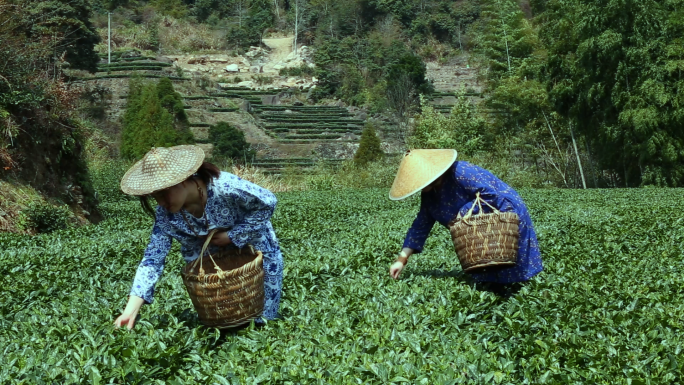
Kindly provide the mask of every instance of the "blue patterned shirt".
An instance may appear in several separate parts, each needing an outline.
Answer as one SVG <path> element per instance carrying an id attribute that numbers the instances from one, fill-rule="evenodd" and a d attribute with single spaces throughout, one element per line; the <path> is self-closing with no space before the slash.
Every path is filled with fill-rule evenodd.
<path id="1" fill-rule="evenodd" d="M 268 264 L 267 253 L 276 253 L 280 255 L 278 242 L 270 220 L 277 202 L 275 195 L 270 191 L 227 172 L 221 172 L 220 177 L 215 179 L 207 185 L 207 201 L 203 218 L 197 218 L 185 211 L 185 216 L 196 232 L 188 226 L 181 213 L 171 213 L 161 206 L 156 207 L 156 216 L 149 243 L 145 251 L 144 256 L 137 270 L 130 294 L 143 298 L 148 304 L 153 301 L 154 288 L 163 273 L 166 257 L 171 247 L 173 238 L 181 243 L 181 252 L 186 262 L 190 262 L 198 258 L 204 241 L 195 235 L 204 236 L 213 228 L 226 229 L 234 245 L 241 248 L 250 243 L 264 254 L 266 274 L 271 270 L 282 273 L 282 257 Z M 216 251 L 216 246 L 210 246 L 210 252 Z"/>
<path id="2" fill-rule="evenodd" d="M 459 212 L 464 216 L 472 206 L 478 191 L 482 199 L 502 212 L 515 211 L 520 219 L 519 228 L 520 232 L 519 247 L 516 266 L 496 272 L 473 274 L 474 278 L 479 281 L 506 283 L 525 281 L 542 271 L 543 267 L 535 231 L 526 206 L 517 192 L 490 172 L 480 167 L 464 161 L 457 161 L 445 174 L 440 188 L 432 191 L 421 193 L 421 205 L 417 216 L 407 234 L 403 247 L 410 248 L 420 253 L 427 238 L 436 221 L 448 228 L 448 224 Z M 492 210 L 483 205 L 483 210 L 487 212 Z M 475 206 L 474 213 L 479 212 Z"/>

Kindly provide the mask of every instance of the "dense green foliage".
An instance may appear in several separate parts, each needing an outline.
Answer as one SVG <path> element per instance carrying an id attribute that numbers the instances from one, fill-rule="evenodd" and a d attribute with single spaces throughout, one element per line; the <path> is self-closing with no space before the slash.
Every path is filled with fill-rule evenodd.
<path id="1" fill-rule="evenodd" d="M 174 91 L 170 80 L 161 79 L 158 83 L 145 83 L 139 79 L 132 79 L 129 85 L 129 94 L 124 117 L 124 128 L 122 134 L 121 155 L 128 159 L 139 159 L 153 147 L 165 147 L 183 144 L 189 144 L 194 142 L 185 114 L 182 108 L 182 99 L 179 103 L 180 96 Z"/>
<path id="2" fill-rule="evenodd" d="M 483 139 L 486 123 L 484 119 L 478 115 L 476 109 L 461 91 L 457 96 L 457 101 L 452 108 L 450 114 L 445 115 L 437 111 L 423 100 L 423 109 L 412 136 L 408 140 L 409 145 L 414 148 L 447 148 L 456 149 L 467 154 L 474 154 L 487 148 Z"/>
<path id="3" fill-rule="evenodd" d="M 684 24 L 683 3 L 679 0 L 663 1 L 601 1 L 588 4 L 582 1 L 532 1 L 530 5 L 536 18 L 528 21 L 518 2 L 513 0 L 489 0 L 484 2 L 479 20 L 472 24 L 469 33 L 473 37 L 475 51 L 486 69 L 487 99 L 484 105 L 494 112 L 490 134 L 500 137 L 538 163 L 553 164 L 567 186 L 570 167 L 579 170 L 577 158 L 581 158 L 588 186 L 613 185 L 636 186 L 643 185 L 684 186 L 684 114 L 681 89 L 684 85 L 684 49 Z"/>
<path id="4" fill-rule="evenodd" d="M 373 124 L 367 123 L 361 134 L 361 137 L 358 148 L 354 155 L 354 163 L 361 166 L 367 165 L 369 162 L 373 162 L 382 159 L 384 154 L 381 147 L 381 143 L 379 138 L 377 135 L 376 130 Z"/>
<path id="5" fill-rule="evenodd" d="M 74 68 L 82 69 L 95 72 L 99 58 L 93 47 L 101 41 L 90 20 L 92 16 L 92 8 L 89 0 L 14 0 L 10 2 L 21 6 L 25 11 L 20 14 L 23 18 L 22 23 L 26 28 L 24 32 L 33 40 L 50 41 L 50 54 L 56 58 L 63 58 Z"/>
<path id="6" fill-rule="evenodd" d="M 188 119 L 184 109 L 183 99 L 179 92 L 175 92 L 172 81 L 167 77 L 166 77 L 159 80 L 156 86 L 157 94 L 161 104 L 168 112 L 174 115 L 176 125 L 188 125 Z"/>
<path id="7" fill-rule="evenodd" d="M 69 225 L 70 212 L 68 206 L 55 206 L 42 202 L 38 202 L 30 205 L 22 211 L 22 226 L 27 229 L 40 233 L 49 233 L 58 230 L 64 229 Z"/>
<path id="8" fill-rule="evenodd" d="M 82 206 L 92 213 L 96 213 L 94 195 L 82 154 L 84 138 L 81 123 L 74 112 L 77 95 L 63 80 L 62 63 L 54 55 L 57 42 L 28 32 L 41 30 L 39 25 L 29 24 L 37 14 L 37 8 L 52 6 L 48 3 L 34 8 L 0 0 L 0 179 L 17 179 L 25 181 L 49 196 L 70 204 L 82 202 Z M 42 27 L 55 26 L 47 22 Z"/>
<path id="9" fill-rule="evenodd" d="M 328 0 L 312 0 L 302 18 L 304 27 L 301 34 L 305 43 L 313 44 L 316 50 L 314 58 L 317 66 L 317 76 L 323 86 L 317 89 L 316 97 L 336 96 L 353 105 L 363 105 L 375 111 L 383 111 L 389 108 L 401 117 L 417 104 L 417 94 L 430 92 L 432 88 L 426 79 L 423 58 L 434 60 L 442 57 L 434 49 L 440 42 L 447 47 L 444 53 L 455 47 L 462 49 L 467 46 L 467 39 L 461 35 L 479 15 L 480 9 L 479 2 L 469 0 L 460 2 L 364 1 L 333 2 Z"/>
<path id="10" fill-rule="evenodd" d="M 209 128 L 209 140 L 214 146 L 212 152 L 212 156 L 221 159 L 231 159 L 236 162 L 245 163 L 252 160 L 256 153 L 245 139 L 244 132 L 226 122 L 220 122 Z"/>
<path id="11" fill-rule="evenodd" d="M 363 1 L 348 1 L 312 0 L 304 3 L 310 7 L 309 12 L 304 15 L 304 23 L 308 30 L 314 30 L 318 36 L 343 37 L 354 35 L 362 35 L 376 28 L 400 28 L 411 40 L 416 49 L 430 39 L 434 39 L 461 47 L 466 45 L 465 39 L 461 42 L 459 38 L 469 24 L 476 20 L 480 11 L 480 2 L 471 0 L 455 2 L 439 1 L 413 1 L 399 0 L 381 1 L 377 0 Z"/>
<path id="12" fill-rule="evenodd" d="M 538 47 L 537 34 L 523 13 L 518 2 L 509 0 L 488 0 L 483 2 L 483 8 L 479 18 L 471 27 L 474 49 L 484 59 L 487 70 L 487 77 L 491 82 L 514 75 L 526 70 L 524 67 L 529 66 L 528 62 L 534 51 Z"/>
<path id="13" fill-rule="evenodd" d="M 576 124 L 578 131 L 587 138 L 603 167 L 619 170 L 626 185 L 635 186 L 642 184 L 678 186 L 684 185 L 684 53 L 684 0 L 657 1 L 625 1 L 603 0 L 587 4 L 582 1 L 552 1 L 547 2 L 545 12 L 541 15 L 542 27 L 540 34 L 549 52 L 543 69 L 551 102 L 560 114 Z"/>
<path id="14" fill-rule="evenodd" d="M 243 0 L 236 0 L 235 7 L 239 9 L 237 14 L 238 24 L 232 27 L 228 34 L 228 40 L 237 48 L 247 49 L 251 46 L 259 46 L 264 32 L 273 25 L 274 20 L 273 9 L 269 0 L 252 0 L 248 2 Z"/>
<path id="15" fill-rule="evenodd" d="M 447 229 L 435 228 L 423 254 L 413 257 L 400 280 L 393 281 L 386 272 L 418 208 L 418 200 L 389 202 L 386 189 L 281 193 L 273 222 L 284 252 L 286 264 L 281 312 L 284 318 L 259 329 L 221 334 L 200 327 L 178 272 L 184 263 L 176 246 L 167 260 L 166 272 L 157 286 L 155 303 L 144 307 L 135 331 L 114 330 L 112 323 L 125 304 L 133 276 L 148 240 L 152 223 L 135 201 L 104 205 L 107 218 L 102 224 L 31 237 L 0 233 L 0 346 L 0 382 L 13 383 L 101 384 L 106 383 L 328 384 L 451 383 L 625 384 L 674 383 L 682 381 L 684 301 L 681 252 L 683 242 L 682 219 L 665 213 L 684 199 L 683 191 L 668 189 L 579 191 L 561 190 L 522 190 L 539 235 L 545 270 L 517 294 L 506 300 L 482 290 L 460 271 Z M 651 210 L 635 210 L 643 201 L 656 202 Z"/>
<path id="16" fill-rule="evenodd" d="M 316 74 L 323 86 L 316 88 L 316 97 L 335 95 L 352 105 L 365 105 L 376 109 L 383 106 L 387 97 L 388 83 L 396 87 L 399 80 L 408 81 L 401 84 L 408 98 L 413 97 L 415 92 L 427 92 L 430 88 L 425 79 L 425 65 L 413 55 L 401 41 L 390 38 L 382 38 L 378 33 L 368 37 L 324 38 L 317 46 L 314 56 L 316 66 Z"/>

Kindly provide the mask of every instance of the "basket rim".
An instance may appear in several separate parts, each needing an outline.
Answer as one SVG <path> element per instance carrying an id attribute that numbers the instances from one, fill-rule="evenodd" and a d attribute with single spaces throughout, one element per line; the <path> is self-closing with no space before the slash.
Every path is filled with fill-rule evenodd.
<path id="1" fill-rule="evenodd" d="M 479 223 L 487 221 L 488 222 L 492 221 L 492 219 L 498 218 L 502 222 L 511 223 L 520 222 L 520 216 L 516 213 L 512 211 L 507 212 L 489 213 L 480 213 L 472 216 L 466 220 L 458 214 L 448 223 L 448 227 L 453 227 L 460 223 L 471 226 L 474 224 L 468 222 L 475 222 Z"/>
<path id="2" fill-rule="evenodd" d="M 235 269 L 227 270 L 208 274 L 206 273 L 201 274 L 192 272 L 192 267 L 193 261 L 186 263 L 181 272 L 183 279 L 201 280 L 205 280 L 210 277 L 216 276 L 221 279 L 223 279 L 236 276 L 248 271 L 263 269 L 263 267 L 259 264 L 263 262 L 263 253 L 260 251 L 256 251 L 256 257 L 251 261 Z M 201 258 L 209 258 L 205 256 Z"/>
<path id="3" fill-rule="evenodd" d="M 515 261 L 490 261 L 486 263 L 467 267 L 467 268 L 462 271 L 467 272 L 472 272 L 473 270 L 477 270 L 490 267 L 498 267 L 496 266 L 502 267 L 506 266 L 513 267 L 517 265 L 517 257 L 516 255 Z"/>

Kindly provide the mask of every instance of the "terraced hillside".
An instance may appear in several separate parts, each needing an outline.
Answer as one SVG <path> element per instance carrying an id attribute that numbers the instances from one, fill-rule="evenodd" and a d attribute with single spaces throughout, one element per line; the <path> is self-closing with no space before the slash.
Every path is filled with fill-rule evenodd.
<path id="1" fill-rule="evenodd" d="M 272 137 L 282 143 L 309 143 L 319 141 L 342 141 L 353 142 L 357 141 L 363 127 L 363 120 L 355 119 L 345 108 L 330 106 L 280 106 L 276 105 L 270 106 L 263 105 L 254 108 L 255 113 L 264 129 Z"/>
<path id="2" fill-rule="evenodd" d="M 190 78 L 182 76 L 182 74 L 174 69 L 170 59 L 160 60 L 158 58 L 146 56 L 141 56 L 135 51 L 128 51 L 126 52 L 118 52 L 112 53 L 110 63 L 108 55 L 104 54 L 100 55 L 101 60 L 98 67 L 96 76 L 83 78 L 83 80 L 111 79 L 120 78 L 129 78 L 134 75 L 146 78 L 153 78 L 168 77 L 173 80 L 190 80 Z"/>
<path id="3" fill-rule="evenodd" d="M 326 164 L 338 163 L 353 152 L 353 145 L 358 142 L 365 122 L 365 115 L 356 115 L 346 108 L 338 106 L 305 105 L 294 97 L 296 90 L 289 88 L 274 88 L 258 87 L 259 89 L 240 87 L 230 83 L 203 82 L 202 76 L 185 73 L 168 58 L 143 56 L 135 52 L 115 52 L 109 64 L 107 55 L 102 55 L 97 74 L 79 79 L 84 84 L 109 88 L 112 92 L 109 119 L 117 122 L 125 109 L 129 78 L 133 76 L 148 78 L 169 77 L 183 97 L 192 132 L 199 145 L 211 156 L 213 146 L 209 141 L 209 128 L 221 121 L 229 122 L 245 133 L 246 138 L 258 152 L 253 164 L 270 173 L 289 172 L 309 172 L 322 162 Z M 380 130 L 381 135 L 392 135 L 391 130 Z M 337 158 L 329 162 L 326 158 Z"/>
<path id="4" fill-rule="evenodd" d="M 316 160 L 309 158 L 272 158 L 270 159 L 258 159 L 253 161 L 252 165 L 261 169 L 265 174 L 275 174 L 292 173 L 305 174 L 317 172 L 316 167 L 320 165 L 331 167 L 339 166 L 344 160 L 342 159 L 334 159 Z"/>
<path id="5" fill-rule="evenodd" d="M 262 168 L 269 173 L 279 173 L 287 170 L 307 173 L 321 161 L 310 156 L 316 146 L 358 142 L 365 120 L 357 119 L 346 108 L 334 106 L 327 106 L 279 104 L 279 97 L 290 93 L 288 89 L 258 90 L 219 83 L 219 90 L 201 95 L 189 95 L 184 97 L 187 113 L 190 119 L 191 128 L 196 138 L 206 151 L 211 152 L 211 145 L 208 141 L 208 129 L 219 121 L 228 121 L 235 125 L 245 133 L 248 141 L 259 148 L 266 147 L 272 150 L 271 154 L 262 154 L 254 161 L 254 165 Z M 336 159 L 325 163 L 339 163 L 342 159 Z"/>

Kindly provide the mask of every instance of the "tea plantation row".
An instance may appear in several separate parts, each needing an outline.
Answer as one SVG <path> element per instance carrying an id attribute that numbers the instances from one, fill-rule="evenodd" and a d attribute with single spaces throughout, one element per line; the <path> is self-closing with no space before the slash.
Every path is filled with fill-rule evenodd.
<path id="1" fill-rule="evenodd" d="M 166 273 L 157 286 L 155 303 L 143 308 L 140 321 L 132 332 L 114 329 L 112 323 L 124 306 L 133 276 L 148 239 L 151 222 L 133 201 L 103 205 L 107 218 L 102 224 L 33 237 L 0 234 L 0 384 L 353 384 L 455 384 L 675 384 L 684 382 L 684 252 L 684 220 L 677 209 L 684 198 L 684 190 L 637 189 L 633 190 L 530 190 L 522 192 L 536 224 L 546 270 L 510 298 L 504 299 L 484 290 L 461 272 L 446 229 L 436 226 L 423 254 L 413 257 L 400 280 L 390 280 L 387 270 L 417 210 L 418 199 L 391 203 L 385 190 L 281 193 L 273 221 L 287 261 L 280 321 L 223 334 L 200 327 L 179 275 L 182 262 L 177 246 L 167 260 Z"/>

